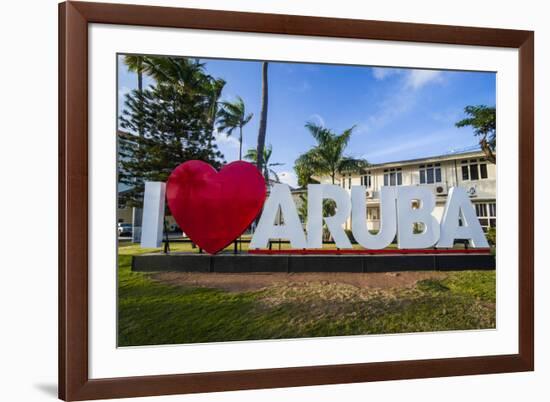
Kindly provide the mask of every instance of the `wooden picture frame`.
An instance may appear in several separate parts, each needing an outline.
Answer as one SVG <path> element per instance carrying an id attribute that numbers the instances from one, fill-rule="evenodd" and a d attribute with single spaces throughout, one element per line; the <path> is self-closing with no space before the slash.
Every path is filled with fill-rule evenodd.
<path id="1" fill-rule="evenodd" d="M 59 395 L 63 400 L 80 400 L 283 387 L 510 372 L 530 371 L 534 369 L 534 143 L 534 32 L 527 31 L 343 19 L 130 5 L 67 2 L 59 5 Z M 88 95 L 88 25 L 92 23 L 197 29 L 364 39 L 501 47 L 519 49 L 519 221 L 521 232 L 519 239 L 519 354 L 506 355 L 284 368 L 100 379 L 90 379 L 88 372 Z"/>

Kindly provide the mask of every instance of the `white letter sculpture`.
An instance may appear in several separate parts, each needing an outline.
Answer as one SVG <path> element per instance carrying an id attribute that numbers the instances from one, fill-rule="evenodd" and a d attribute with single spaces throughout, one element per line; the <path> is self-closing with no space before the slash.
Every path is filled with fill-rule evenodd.
<path id="1" fill-rule="evenodd" d="M 391 244 L 395 237 L 397 229 L 396 216 L 396 187 L 382 187 L 380 201 L 381 214 L 380 219 L 380 231 L 376 234 L 371 234 L 368 230 L 367 226 L 365 190 L 365 186 L 353 186 L 351 190 L 352 210 L 352 230 L 355 240 L 363 247 L 369 249 L 382 249 Z"/>
<path id="2" fill-rule="evenodd" d="M 141 247 L 146 248 L 155 248 L 160 247 L 162 243 L 162 239 L 164 220 L 165 198 L 166 184 L 162 182 L 145 182 L 142 226 L 141 243 Z"/>
<path id="3" fill-rule="evenodd" d="M 416 186 L 405 186 L 397 188 L 397 193 L 398 247 L 401 249 L 409 249 L 428 248 L 433 246 L 438 241 L 440 234 L 440 228 L 439 223 L 432 213 L 435 206 L 435 196 L 429 189 Z M 423 224 L 425 230 L 421 233 L 414 234 L 414 225 L 418 223 Z M 417 208 L 413 208 L 413 201 L 419 202 Z"/>
<path id="4" fill-rule="evenodd" d="M 322 228 L 323 218 L 334 239 L 335 243 L 338 248 L 347 249 L 352 248 L 351 242 L 345 232 L 343 226 L 350 215 L 351 209 L 350 199 L 348 193 L 342 188 L 336 185 L 328 184 L 310 184 L 308 187 L 308 218 L 307 222 L 308 244 L 308 248 L 313 249 L 317 249 L 322 248 Z M 329 217 L 323 217 L 323 199 L 332 199 L 336 204 L 336 211 L 334 215 Z"/>
<path id="5" fill-rule="evenodd" d="M 454 244 L 454 239 L 468 239 L 471 246 L 475 248 L 482 247 L 489 247 L 488 243 L 482 229 L 472 204 L 464 189 L 459 187 L 454 187 L 450 189 L 441 223 L 441 236 L 437 246 L 439 248 L 452 248 Z M 459 226 L 459 219 L 462 219 L 462 226 Z"/>
<path id="6" fill-rule="evenodd" d="M 292 248 L 302 249 L 306 247 L 306 238 L 294 203 L 288 185 L 284 184 L 275 184 L 272 188 L 269 196 L 264 205 L 263 212 L 250 244 L 250 248 L 254 249 L 267 247 L 268 239 L 278 238 L 289 239 Z M 275 220 L 280 207 L 283 223 L 284 224 L 276 225 Z"/>

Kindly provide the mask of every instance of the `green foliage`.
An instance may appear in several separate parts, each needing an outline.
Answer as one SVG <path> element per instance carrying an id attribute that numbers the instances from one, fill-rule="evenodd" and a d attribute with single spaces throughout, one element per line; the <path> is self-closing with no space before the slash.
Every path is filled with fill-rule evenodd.
<path id="1" fill-rule="evenodd" d="M 299 185 L 303 186 L 309 183 L 313 175 L 320 176 L 329 176 L 333 184 L 335 184 L 336 175 L 345 172 L 351 172 L 368 166 L 368 161 L 361 159 L 355 159 L 345 155 L 345 151 L 353 132 L 354 126 L 346 130 L 340 134 L 336 134 L 331 130 L 315 124 L 309 121 L 305 126 L 317 142 L 317 144 L 314 148 L 299 156 L 295 163 L 295 170 L 297 174 Z"/>
<path id="2" fill-rule="evenodd" d="M 486 238 L 490 245 L 496 246 L 496 228 L 492 227 L 490 227 L 485 234 L 486 236 Z"/>
<path id="3" fill-rule="evenodd" d="M 223 162 L 223 156 L 212 141 L 215 121 L 218 117 L 219 98 L 225 82 L 207 75 L 201 63 L 195 60 L 177 57 L 151 57 L 140 56 L 137 60 L 128 55 L 124 61 L 131 63 L 130 68 L 149 75 L 156 80 L 155 84 L 141 90 L 135 90 L 126 95 L 124 109 L 120 118 L 120 126 L 125 131 L 119 132 L 119 182 L 127 186 L 128 190 L 120 193 L 120 204 L 137 205 L 141 203 L 145 181 L 166 181 L 171 171 L 178 165 L 188 160 L 195 159 L 202 160 L 219 168 Z"/>
<path id="4" fill-rule="evenodd" d="M 302 221 L 306 223 L 308 214 L 307 208 L 308 200 L 308 196 L 307 192 L 299 195 L 300 200 L 301 200 L 300 204 L 298 208 L 298 213 Z M 323 199 L 323 217 L 329 217 L 334 215 L 336 210 L 336 204 L 334 200 L 328 199 Z"/>
<path id="5" fill-rule="evenodd" d="M 300 218 L 303 223 L 307 222 L 308 210 L 307 211 L 308 198 L 307 193 L 303 193 L 299 197 L 301 201 L 297 209 Z M 329 217 L 334 215 L 336 211 L 336 204 L 334 200 L 328 199 L 323 199 L 322 210 L 323 217 Z M 330 241 L 331 235 L 325 222 L 323 220 L 323 239 L 326 241 Z"/>
<path id="6" fill-rule="evenodd" d="M 265 181 L 268 186 L 271 181 L 280 182 L 280 179 L 277 173 L 273 168 L 277 166 L 285 165 L 283 163 L 269 162 L 272 155 L 272 147 L 270 143 L 264 150 L 263 155 L 262 170 Z M 244 158 L 250 161 L 255 164 L 257 164 L 257 149 L 249 149 L 245 155 Z"/>
<path id="7" fill-rule="evenodd" d="M 228 136 L 232 134 L 235 129 L 239 129 L 239 160 L 242 159 L 243 127 L 254 117 L 252 113 L 247 114 L 243 98 L 237 97 L 235 101 L 231 102 L 222 102 L 222 106 L 219 112 L 218 121 L 218 131 L 225 132 Z"/>
<path id="8" fill-rule="evenodd" d="M 471 126 L 474 130 L 474 134 L 480 138 L 479 143 L 487 158 L 491 162 L 496 163 L 496 108 L 484 105 L 472 106 L 470 105 L 465 107 L 464 112 L 468 117 L 457 122 L 455 127 L 459 127 Z"/>
<path id="9" fill-rule="evenodd" d="M 308 159 L 302 159 L 299 163 L 295 163 L 294 169 L 297 176 L 298 185 L 301 187 L 305 187 L 308 184 L 315 184 L 320 182 L 316 180 L 312 177 L 315 173 L 314 169 L 311 165 L 306 163 Z"/>

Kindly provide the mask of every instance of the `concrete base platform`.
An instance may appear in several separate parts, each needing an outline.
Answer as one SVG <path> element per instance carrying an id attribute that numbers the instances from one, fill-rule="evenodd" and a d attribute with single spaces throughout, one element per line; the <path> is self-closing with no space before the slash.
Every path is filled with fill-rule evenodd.
<path id="1" fill-rule="evenodd" d="M 364 273 L 373 272 L 428 271 L 495 270 L 495 257 L 487 254 L 475 254 L 393 255 L 325 255 L 321 256 L 311 255 L 274 255 L 220 254 L 216 255 L 198 254 L 179 254 L 175 253 L 170 255 L 158 254 L 150 254 L 134 256 L 132 260 L 132 270 L 140 272 L 157 272 L 161 271 L 184 272 L 206 272 L 229 273 L 268 272 L 350 272 Z"/>

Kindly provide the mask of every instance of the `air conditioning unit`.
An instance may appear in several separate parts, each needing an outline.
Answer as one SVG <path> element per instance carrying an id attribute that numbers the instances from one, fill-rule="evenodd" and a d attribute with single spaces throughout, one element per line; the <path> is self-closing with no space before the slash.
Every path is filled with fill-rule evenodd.
<path id="1" fill-rule="evenodd" d="M 447 190 L 446 186 L 440 185 L 439 185 L 435 187 L 435 193 L 438 195 L 445 195 L 447 194 Z"/>
<path id="2" fill-rule="evenodd" d="M 366 198 L 369 199 L 375 198 L 374 197 L 374 191 L 369 190 L 367 191 L 366 192 Z"/>
<path id="3" fill-rule="evenodd" d="M 467 192 L 470 197 L 474 197 L 477 196 L 477 190 L 475 186 L 470 187 L 467 191 Z"/>

